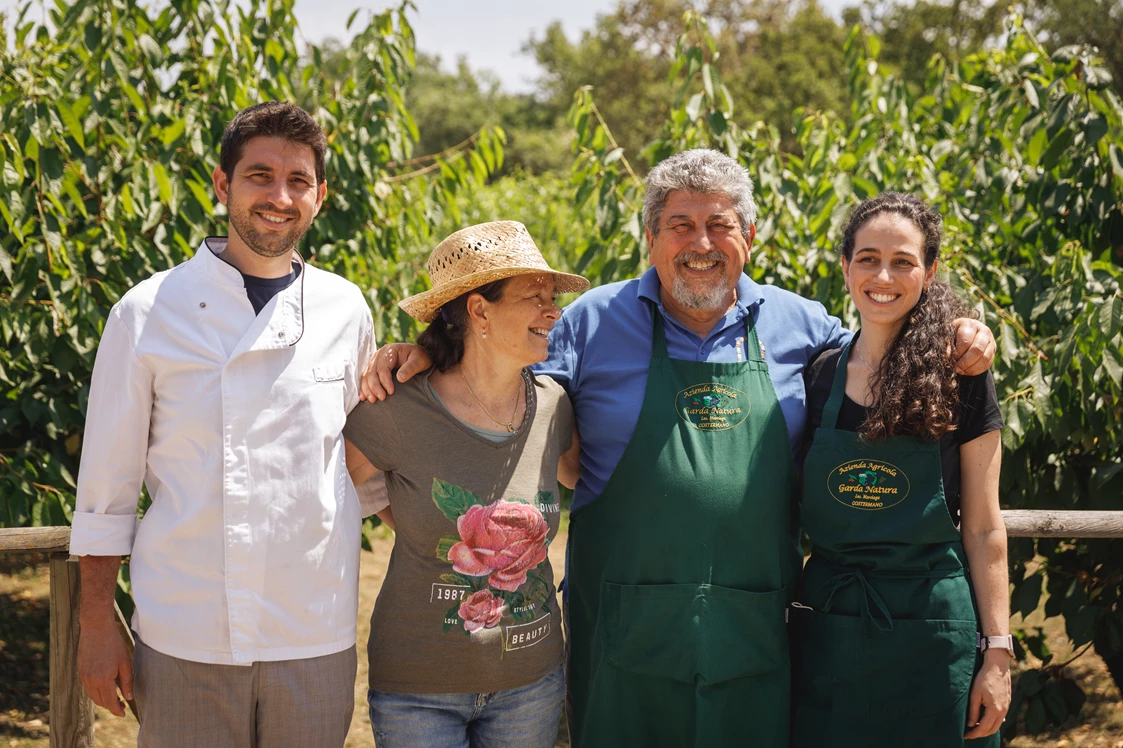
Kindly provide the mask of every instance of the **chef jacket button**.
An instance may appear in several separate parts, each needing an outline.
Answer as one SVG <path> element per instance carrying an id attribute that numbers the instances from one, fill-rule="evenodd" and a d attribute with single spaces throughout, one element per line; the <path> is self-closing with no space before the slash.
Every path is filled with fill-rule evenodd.
<path id="1" fill-rule="evenodd" d="M 201 309 L 205 309 L 206 307 L 206 302 L 200 302 L 199 304 L 199 308 Z"/>

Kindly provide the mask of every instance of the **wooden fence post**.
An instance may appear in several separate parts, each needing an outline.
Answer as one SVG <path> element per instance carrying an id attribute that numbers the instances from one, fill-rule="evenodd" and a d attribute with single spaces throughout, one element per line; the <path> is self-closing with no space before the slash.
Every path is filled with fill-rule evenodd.
<path id="1" fill-rule="evenodd" d="M 80 580 L 78 564 L 70 562 L 68 553 L 53 553 L 50 558 L 50 649 L 49 653 L 50 725 L 50 748 L 93 748 L 94 707 L 79 680 L 76 668 L 79 630 L 78 623 Z"/>

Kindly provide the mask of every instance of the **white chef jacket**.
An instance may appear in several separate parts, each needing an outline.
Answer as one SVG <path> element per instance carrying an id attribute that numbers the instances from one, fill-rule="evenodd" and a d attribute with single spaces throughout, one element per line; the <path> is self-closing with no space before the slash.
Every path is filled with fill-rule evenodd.
<path id="1" fill-rule="evenodd" d="M 361 517 L 358 500 L 345 466 L 342 430 L 348 412 L 358 403 L 359 377 L 374 348 L 371 314 L 358 287 L 338 276 L 309 266 L 255 316 L 239 272 L 214 254 L 225 250 L 225 239 L 211 238 L 185 263 L 147 279 L 129 291 L 111 310 L 98 350 L 91 385 L 70 548 L 73 555 L 131 555 L 130 575 L 136 608 L 131 625 L 147 646 L 174 657 L 205 663 L 237 664 L 316 657 L 344 650 L 355 643 Z M 142 521 L 135 516 L 142 479 L 153 500 Z"/>

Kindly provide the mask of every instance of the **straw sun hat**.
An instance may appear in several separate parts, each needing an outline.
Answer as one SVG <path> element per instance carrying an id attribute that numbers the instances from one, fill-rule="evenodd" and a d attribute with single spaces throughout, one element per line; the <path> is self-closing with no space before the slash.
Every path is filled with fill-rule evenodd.
<path id="1" fill-rule="evenodd" d="M 465 293 L 494 281 L 519 275 L 545 273 L 555 276 L 557 294 L 586 291 L 590 284 L 584 277 L 556 271 L 549 267 L 524 225 L 514 221 L 497 221 L 472 226 L 453 233 L 435 248 L 428 259 L 427 267 L 433 286 L 430 290 L 409 297 L 399 302 L 399 306 L 414 318 L 429 323 L 439 314 L 441 306 Z"/>

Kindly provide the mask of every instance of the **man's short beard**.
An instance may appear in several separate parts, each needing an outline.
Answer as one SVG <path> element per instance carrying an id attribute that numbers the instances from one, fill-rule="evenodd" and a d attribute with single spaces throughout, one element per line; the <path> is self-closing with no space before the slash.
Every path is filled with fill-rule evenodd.
<path id="1" fill-rule="evenodd" d="M 231 225 L 238 236 L 255 254 L 268 258 L 274 258 L 284 256 L 292 252 L 311 224 L 311 218 L 301 226 L 298 213 L 292 227 L 287 233 L 280 235 L 267 235 L 260 232 L 253 225 L 253 213 L 257 211 L 273 212 L 282 215 L 291 215 L 287 212 L 278 210 L 267 204 L 258 204 L 246 209 L 236 208 L 232 190 L 230 200 L 231 208 L 229 218 Z"/>
<path id="2" fill-rule="evenodd" d="M 724 308 L 730 287 L 723 272 L 720 277 L 723 282 L 711 286 L 699 287 L 700 284 L 687 281 L 679 272 L 686 262 L 707 261 L 715 261 L 724 267 L 727 261 L 723 255 L 715 250 L 707 253 L 688 252 L 681 255 L 676 259 L 675 267 L 676 271 L 671 292 L 672 298 L 686 310 L 707 312 Z"/>
<path id="3" fill-rule="evenodd" d="M 673 298 L 682 308 L 694 311 L 714 311 L 722 308 L 725 304 L 729 289 L 724 284 L 699 288 L 685 280 L 680 276 L 676 274 L 671 292 Z"/>

